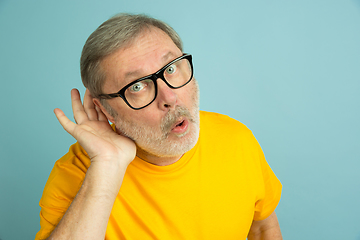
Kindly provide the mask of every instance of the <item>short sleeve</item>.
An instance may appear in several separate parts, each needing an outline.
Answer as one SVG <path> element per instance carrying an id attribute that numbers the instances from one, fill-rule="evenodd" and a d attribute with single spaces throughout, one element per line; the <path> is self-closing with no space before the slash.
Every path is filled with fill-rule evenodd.
<path id="1" fill-rule="evenodd" d="M 261 173 L 261 181 L 260 181 L 262 192 L 261 197 L 256 201 L 255 206 L 254 220 L 258 221 L 265 219 L 273 213 L 277 206 L 279 202 L 281 197 L 282 185 L 270 167 L 266 160 L 262 150 L 260 146 L 256 141 L 258 152 L 260 169 Z"/>
<path id="2" fill-rule="evenodd" d="M 42 197 L 39 203 L 41 208 L 40 215 L 40 230 L 36 235 L 35 240 L 44 239 L 48 237 L 64 215 L 81 186 L 87 170 L 90 165 L 90 161 L 87 155 L 77 142 L 70 147 L 70 151 L 56 162 L 51 172 L 44 189 Z"/>

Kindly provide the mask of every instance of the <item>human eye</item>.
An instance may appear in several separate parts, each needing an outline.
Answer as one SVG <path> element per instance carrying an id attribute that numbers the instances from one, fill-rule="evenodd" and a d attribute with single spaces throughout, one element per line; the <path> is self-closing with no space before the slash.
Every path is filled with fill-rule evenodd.
<path id="1" fill-rule="evenodd" d="M 130 92 L 135 93 L 139 92 L 145 88 L 146 88 L 146 87 L 148 83 L 148 81 L 140 81 L 142 82 L 138 82 L 134 84 L 129 87 Z"/>
<path id="2" fill-rule="evenodd" d="M 170 66 L 166 68 L 166 73 L 169 74 L 174 74 L 176 72 L 177 66 L 174 64 L 170 65 Z"/>

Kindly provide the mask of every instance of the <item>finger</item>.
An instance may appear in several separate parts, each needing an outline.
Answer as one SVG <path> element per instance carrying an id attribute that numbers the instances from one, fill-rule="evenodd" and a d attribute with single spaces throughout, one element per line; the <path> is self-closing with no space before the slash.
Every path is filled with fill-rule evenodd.
<path id="1" fill-rule="evenodd" d="M 87 88 L 84 97 L 84 105 L 83 103 L 84 109 L 85 111 L 88 116 L 88 119 L 91 120 L 98 120 L 98 113 L 95 108 L 95 104 L 93 102 L 93 98 L 88 89 Z"/>
<path id="2" fill-rule="evenodd" d="M 66 116 L 61 109 L 56 108 L 55 110 L 54 108 L 54 112 L 59 122 L 62 126 L 69 134 L 73 135 L 76 124 L 69 120 Z"/>
<path id="3" fill-rule="evenodd" d="M 76 89 L 72 89 L 71 93 L 72 107 L 75 121 L 80 124 L 85 121 L 88 120 L 88 117 L 84 110 L 84 108 L 82 104 L 79 91 Z"/>

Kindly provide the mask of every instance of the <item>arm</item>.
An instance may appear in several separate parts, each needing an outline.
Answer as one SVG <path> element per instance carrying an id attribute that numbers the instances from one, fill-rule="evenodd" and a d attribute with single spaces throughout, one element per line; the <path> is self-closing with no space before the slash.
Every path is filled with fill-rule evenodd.
<path id="1" fill-rule="evenodd" d="M 248 235 L 248 240 L 281 240 L 283 239 L 281 233 L 280 228 L 276 214 L 273 212 L 270 216 L 263 220 L 259 221 L 253 221 L 253 222 Z"/>
<path id="2" fill-rule="evenodd" d="M 84 105 L 82 105 L 79 94 L 77 90 L 72 90 L 71 94 L 73 111 L 76 124 L 69 120 L 60 109 L 55 109 L 54 111 L 60 123 L 68 133 L 69 133 L 78 141 L 88 154 L 91 160 L 91 164 L 87 171 L 85 178 L 81 187 L 74 200 L 57 226 L 48 239 L 104 239 L 109 217 L 116 197 L 120 188 L 128 164 L 134 159 L 136 151 L 135 143 L 131 140 L 114 132 L 103 113 L 94 106 L 91 95 L 86 91 L 84 99 Z"/>

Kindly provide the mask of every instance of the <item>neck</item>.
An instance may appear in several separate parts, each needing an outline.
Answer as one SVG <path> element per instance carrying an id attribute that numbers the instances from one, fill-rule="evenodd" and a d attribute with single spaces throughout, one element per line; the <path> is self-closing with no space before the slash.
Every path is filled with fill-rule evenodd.
<path id="1" fill-rule="evenodd" d="M 162 166 L 170 165 L 178 161 L 182 156 L 183 155 L 177 156 L 157 156 L 147 152 L 144 150 L 138 147 L 137 146 L 137 151 L 136 156 L 145 161 L 155 165 Z"/>

